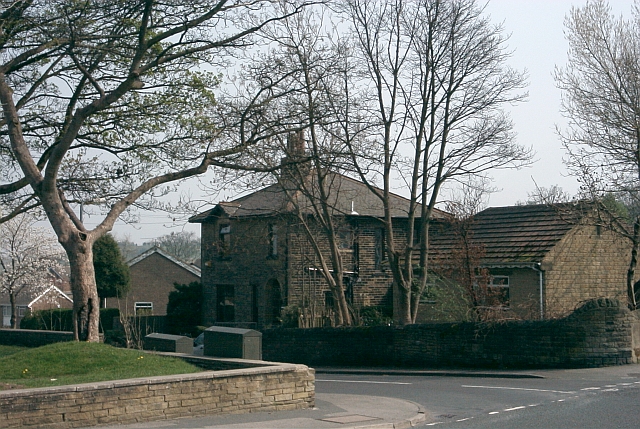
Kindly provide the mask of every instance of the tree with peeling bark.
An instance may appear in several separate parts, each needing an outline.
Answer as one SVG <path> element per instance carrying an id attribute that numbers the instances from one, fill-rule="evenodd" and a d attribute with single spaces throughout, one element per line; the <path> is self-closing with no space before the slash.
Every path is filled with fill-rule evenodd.
<path id="1" fill-rule="evenodd" d="M 373 121 L 366 128 L 372 150 L 380 154 L 378 170 L 372 172 L 370 158 L 363 169 L 359 151 L 353 150 L 354 164 L 359 168 L 361 177 L 379 197 L 385 207 L 384 222 L 389 263 L 393 276 L 394 318 L 396 323 L 403 325 L 415 322 L 420 298 L 426 286 L 429 270 L 427 260 L 430 222 L 442 188 L 448 182 L 462 182 L 496 168 L 517 168 L 531 162 L 531 150 L 515 144 L 512 123 L 504 111 L 505 106 L 524 100 L 525 75 L 505 66 L 510 55 L 501 27 L 492 25 L 476 0 L 425 0 L 413 1 L 391 0 L 384 1 L 351 0 L 344 2 L 342 10 L 348 17 L 361 72 L 345 90 L 355 93 L 359 87 L 370 97 L 366 109 Z M 391 216 L 390 195 L 394 180 L 403 180 L 410 195 L 407 226 L 403 227 Z M 358 139 L 349 127 L 344 127 L 342 137 L 349 146 Z"/>
<path id="2" fill-rule="evenodd" d="M 152 0 L 77 1 L 69 0 L 18 0 L 4 4 L 0 14 L 0 95 L 3 111 L 0 133 L 2 163 L 9 163 L 15 173 L 0 184 L 0 195 L 12 195 L 21 192 L 41 205 L 69 259 L 73 306 L 74 335 L 77 340 L 98 341 L 99 308 L 93 265 L 92 244 L 111 229 L 116 220 L 133 206 L 147 203 L 166 190 L 159 187 L 203 173 L 212 165 L 225 165 L 229 158 L 260 142 L 271 133 L 269 120 L 258 115 L 225 115 L 212 94 L 219 78 L 199 66 L 224 67 L 228 53 L 253 45 L 256 33 L 266 24 L 282 18 L 269 0 L 205 0 L 197 2 L 182 0 L 163 2 Z M 99 201 L 106 216 L 93 230 L 87 230 L 72 208 L 72 204 Z M 296 14 L 306 3 L 297 0 L 290 12 Z M 239 131 L 240 139 L 227 139 L 228 133 Z M 253 124 L 248 133 L 245 124 Z"/>
<path id="3" fill-rule="evenodd" d="M 0 294 L 8 295 L 11 307 L 10 326 L 14 329 L 18 328 L 17 300 L 20 296 L 28 294 L 33 295 L 42 292 L 54 283 L 54 278 L 49 269 L 60 269 L 60 260 L 63 256 L 62 249 L 50 232 L 43 228 L 35 227 L 36 219 L 29 214 L 21 214 L 4 223 L 0 224 Z"/>
<path id="4" fill-rule="evenodd" d="M 558 131 L 568 155 L 567 164 L 569 170 L 581 181 L 581 192 L 589 199 L 602 200 L 612 196 L 627 205 L 637 207 L 640 202 L 640 2 L 634 2 L 632 19 L 615 18 L 605 0 L 588 1 L 585 6 L 573 8 L 565 21 L 566 35 L 569 45 L 567 66 L 555 70 L 556 85 L 562 90 L 562 111 L 568 122 L 566 129 Z M 614 228 L 630 241 L 632 247 L 627 275 L 628 304 L 633 310 L 638 307 L 634 291 L 635 273 L 640 242 L 640 217 L 636 215 L 627 220 L 616 215 L 616 210 L 606 210 L 607 204 L 602 204 L 607 222 L 614 220 Z"/>

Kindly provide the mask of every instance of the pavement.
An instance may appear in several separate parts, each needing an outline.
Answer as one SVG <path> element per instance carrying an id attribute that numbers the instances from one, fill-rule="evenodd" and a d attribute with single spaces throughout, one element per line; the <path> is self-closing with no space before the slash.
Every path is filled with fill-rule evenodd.
<path id="1" fill-rule="evenodd" d="M 156 421 L 126 425 L 108 426 L 100 426 L 100 429 L 130 429 L 175 428 L 209 429 L 218 428 L 248 429 L 252 428 L 279 429 L 299 428 L 304 429 L 329 429 L 333 428 L 382 429 L 409 428 L 424 422 L 427 416 L 418 404 L 409 401 L 391 398 L 373 396 L 338 394 L 316 394 L 315 408 L 289 411 L 261 412 L 242 414 L 218 415 Z"/>
<path id="2" fill-rule="evenodd" d="M 165 420 L 127 425 L 109 426 L 100 429 L 140 429 L 163 428 L 207 429 L 222 428 L 239 429 L 262 428 L 268 429 L 272 428 L 329 429 L 333 428 L 350 429 L 385 429 L 408 428 L 419 425 L 432 418 L 429 413 L 418 404 L 410 401 L 394 398 L 375 396 L 317 393 L 314 408 L 290 411 L 260 412 L 244 414 L 218 415 L 169 420 Z M 542 374 L 525 371 L 450 370 L 422 370 L 383 368 L 316 368 L 316 374 L 401 375 L 422 376 L 490 377 L 495 378 L 546 378 Z"/>

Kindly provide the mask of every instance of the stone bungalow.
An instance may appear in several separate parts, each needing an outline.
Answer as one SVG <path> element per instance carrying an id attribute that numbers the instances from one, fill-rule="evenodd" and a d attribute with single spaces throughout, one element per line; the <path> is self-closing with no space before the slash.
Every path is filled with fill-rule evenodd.
<path id="1" fill-rule="evenodd" d="M 489 270 L 488 288 L 494 290 L 501 301 L 492 305 L 500 307 L 506 318 L 544 319 L 566 315 L 586 300 L 605 297 L 619 299 L 626 303 L 626 280 L 631 248 L 628 241 L 609 229 L 595 210 L 593 205 L 583 203 L 529 205 L 489 208 L 477 214 L 469 226 L 469 241 L 481 245 L 480 266 Z M 443 264 L 456 242 L 451 233 L 442 232 L 432 235 L 431 244 L 435 260 Z"/>

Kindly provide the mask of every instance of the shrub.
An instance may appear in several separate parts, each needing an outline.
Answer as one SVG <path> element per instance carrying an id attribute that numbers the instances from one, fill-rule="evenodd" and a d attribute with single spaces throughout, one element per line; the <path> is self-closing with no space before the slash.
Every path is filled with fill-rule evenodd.
<path id="1" fill-rule="evenodd" d="M 187 335 L 195 338 L 200 333 L 199 326 L 201 325 L 202 303 L 202 295 L 203 297 L 202 284 L 199 282 L 193 282 L 187 285 L 178 283 L 174 284 L 176 290 L 170 292 L 167 308 L 166 325 L 168 333 L 179 335 Z"/>

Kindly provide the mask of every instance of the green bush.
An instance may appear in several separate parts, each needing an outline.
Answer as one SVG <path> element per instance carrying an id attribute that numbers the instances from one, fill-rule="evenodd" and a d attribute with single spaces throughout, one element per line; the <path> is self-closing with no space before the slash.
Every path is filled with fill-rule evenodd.
<path id="1" fill-rule="evenodd" d="M 202 305 L 202 300 L 203 294 L 201 282 L 192 282 L 188 285 L 182 284 L 174 284 L 176 290 L 170 292 L 167 308 L 166 327 L 168 333 L 179 335 L 188 335 L 194 338 L 200 333 L 199 326 L 201 325 Z"/>

